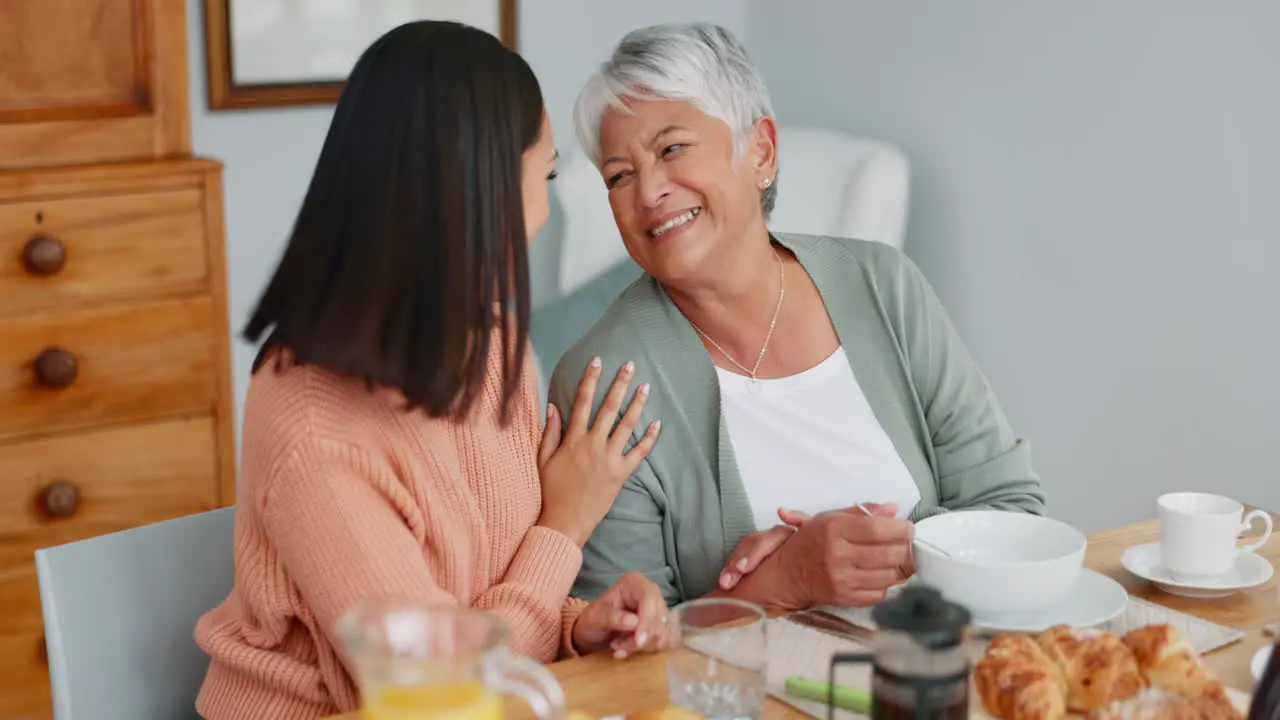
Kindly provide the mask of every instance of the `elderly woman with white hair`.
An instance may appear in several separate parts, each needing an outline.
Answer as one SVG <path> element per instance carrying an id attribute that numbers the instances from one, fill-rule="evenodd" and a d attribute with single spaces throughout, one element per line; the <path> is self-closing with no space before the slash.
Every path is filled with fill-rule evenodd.
<path id="1" fill-rule="evenodd" d="M 785 609 L 821 604 L 869 605 L 914 571 L 909 547 L 915 521 L 941 512 L 980 508 L 1041 514 L 1045 500 L 1025 442 L 1013 433 L 986 379 L 969 356 L 925 277 L 902 253 L 887 245 L 851 239 L 770 233 L 765 224 L 778 190 L 780 154 L 771 103 L 763 81 L 741 44 L 725 29 L 707 23 L 654 26 L 629 33 L 581 92 L 574 111 L 579 139 L 600 170 L 625 247 L 645 274 L 622 293 L 593 328 L 560 359 L 551 382 L 550 401 L 558 407 L 600 405 L 602 397 L 577 397 L 577 380 L 594 357 L 610 366 L 634 360 L 635 379 L 650 386 L 641 428 L 660 418 L 663 437 L 628 482 L 587 544 L 575 594 L 595 598 L 626 572 L 641 571 L 661 587 L 668 604 L 709 594 L 734 596 Z"/>

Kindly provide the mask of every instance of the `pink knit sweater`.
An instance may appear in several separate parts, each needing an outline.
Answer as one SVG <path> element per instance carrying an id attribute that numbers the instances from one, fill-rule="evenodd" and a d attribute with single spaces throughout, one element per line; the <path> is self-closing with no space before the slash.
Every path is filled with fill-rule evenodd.
<path id="1" fill-rule="evenodd" d="M 206 720 L 308 720 L 358 708 L 358 692 L 335 646 L 334 625 L 339 616 L 366 596 L 394 596 L 453 602 L 497 613 L 509 626 L 512 650 L 545 662 L 572 651 L 566 637 L 584 603 L 567 597 L 581 563 L 581 550 L 567 536 L 536 525 L 542 501 L 537 463 L 541 418 L 531 361 L 526 364 L 512 422 L 505 429 L 498 424 L 501 371 L 496 336 L 485 388 L 467 424 L 453 423 L 399 410 L 400 395 L 387 389 L 369 392 L 361 382 L 309 367 L 293 367 L 278 375 L 270 364 L 252 378 L 246 402 L 236 528 L 236 585 L 227 599 L 197 622 L 195 640 L 212 658 L 196 707 Z"/>

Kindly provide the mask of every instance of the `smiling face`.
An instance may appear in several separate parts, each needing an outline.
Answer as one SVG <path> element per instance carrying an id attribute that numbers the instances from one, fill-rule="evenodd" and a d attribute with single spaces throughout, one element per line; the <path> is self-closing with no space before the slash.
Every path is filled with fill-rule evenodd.
<path id="1" fill-rule="evenodd" d="M 757 122 L 742 155 L 735 157 L 732 131 L 727 124 L 683 102 L 653 99 L 629 100 L 630 114 L 609 108 L 600 124 L 601 173 L 606 184 L 614 217 L 630 256 L 647 272 L 664 283 L 696 282 L 709 276 L 709 271 L 755 231 L 764 231 L 760 189 L 764 180 L 775 175 L 776 127 L 768 117 Z"/>
<path id="2" fill-rule="evenodd" d="M 544 115 L 541 130 L 535 143 L 524 151 L 522 161 L 522 196 L 527 237 L 530 242 L 543 228 L 549 216 L 549 181 L 555 177 L 555 170 L 558 156 L 549 119 Z"/>

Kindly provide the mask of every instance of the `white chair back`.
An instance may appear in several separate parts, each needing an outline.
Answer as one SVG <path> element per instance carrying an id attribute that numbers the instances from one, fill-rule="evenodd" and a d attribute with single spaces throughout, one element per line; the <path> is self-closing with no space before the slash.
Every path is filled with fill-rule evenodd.
<path id="1" fill-rule="evenodd" d="M 194 642 L 194 625 L 200 616 L 224 600 L 234 584 L 234 506 L 40 550 L 35 553 L 46 639 L 55 720 L 96 720 L 108 717 L 135 720 L 172 720 L 197 717 L 194 704 L 210 659 Z"/>
<path id="2" fill-rule="evenodd" d="M 607 190 L 599 172 L 586 154 L 578 148 L 563 154 L 557 168 L 558 176 L 553 185 L 562 209 L 563 225 L 560 259 L 560 273 L 559 293 L 561 297 L 571 294 L 628 257 L 612 213 Z"/>
<path id="3" fill-rule="evenodd" d="M 904 153 L 888 143 L 861 138 L 831 130 L 810 128 L 780 127 L 778 142 L 779 166 L 778 177 L 779 187 L 778 200 L 769 222 L 770 230 L 842 237 L 881 242 L 901 249 L 905 240 L 909 191 L 909 164 Z"/>

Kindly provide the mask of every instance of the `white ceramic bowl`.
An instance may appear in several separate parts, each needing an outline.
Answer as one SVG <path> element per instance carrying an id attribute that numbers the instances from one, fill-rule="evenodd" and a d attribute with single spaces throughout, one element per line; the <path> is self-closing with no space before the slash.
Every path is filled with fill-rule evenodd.
<path id="1" fill-rule="evenodd" d="M 1005 614 L 1031 612 L 1050 607 L 1065 598 L 1075 586 L 1081 572 L 1087 541 L 1084 533 L 1061 521 L 1026 513 L 997 511 L 957 511 L 926 518 L 915 525 L 915 536 L 950 553 L 949 558 L 919 542 L 914 543 L 915 563 L 919 579 L 940 589 L 948 599 L 965 606 L 976 616 L 988 618 Z"/>

